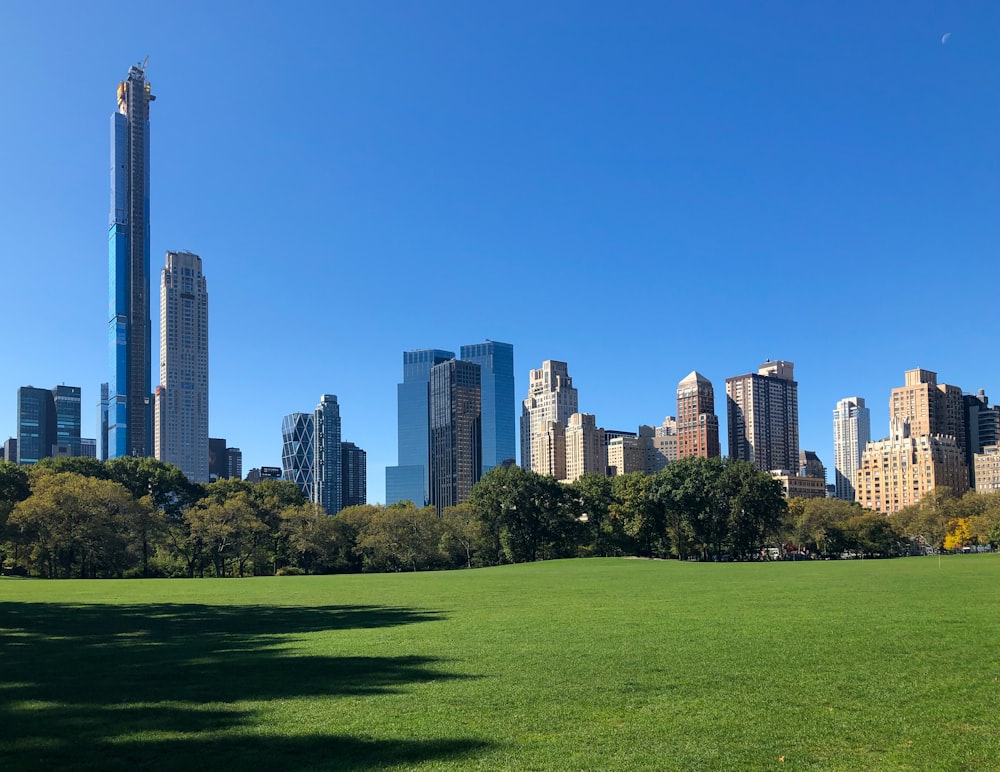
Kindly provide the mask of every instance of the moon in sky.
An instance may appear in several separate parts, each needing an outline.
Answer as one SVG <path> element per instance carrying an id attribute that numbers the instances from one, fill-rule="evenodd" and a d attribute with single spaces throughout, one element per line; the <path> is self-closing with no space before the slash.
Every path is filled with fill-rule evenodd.
<path id="1" fill-rule="evenodd" d="M 952 34 L 952 33 L 948 32 L 943 35 L 941 39 L 941 44 L 943 45 L 947 44 Z"/>

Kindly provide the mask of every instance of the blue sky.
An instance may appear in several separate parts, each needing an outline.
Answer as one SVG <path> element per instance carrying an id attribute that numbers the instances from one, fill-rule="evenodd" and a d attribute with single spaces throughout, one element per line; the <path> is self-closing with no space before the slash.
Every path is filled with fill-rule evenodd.
<path id="1" fill-rule="evenodd" d="M 817 451 L 833 476 L 831 409 L 845 395 L 867 398 L 875 437 L 886 435 L 889 392 L 913 366 L 937 371 L 941 380 L 1000 399 L 994 259 L 1000 234 L 1000 4 L 994 2 L 694 3 L 461 2 L 283 3 L 151 2 L 128 8 L 116 3 L 4 2 L 0 11 L 0 305 L 6 333 L 0 353 L 0 440 L 16 433 L 16 392 L 19 385 L 83 387 L 85 436 L 94 436 L 99 383 L 107 379 L 107 224 L 109 201 L 109 121 L 118 81 L 148 54 L 153 94 L 151 137 L 153 287 L 168 248 L 201 254 L 210 291 L 210 433 L 244 449 L 244 467 L 279 464 L 281 416 L 314 407 L 323 392 L 339 395 L 345 438 L 368 450 L 369 501 L 384 500 L 384 466 L 396 463 L 395 394 L 403 349 L 458 346 L 489 338 L 514 343 L 518 398 L 524 398 L 528 371 L 548 358 L 568 361 L 583 409 L 608 428 L 630 429 L 674 415 L 676 383 L 695 368 L 713 381 L 725 442 L 725 377 L 755 370 L 766 358 L 793 360 L 799 386 L 801 447 Z"/>

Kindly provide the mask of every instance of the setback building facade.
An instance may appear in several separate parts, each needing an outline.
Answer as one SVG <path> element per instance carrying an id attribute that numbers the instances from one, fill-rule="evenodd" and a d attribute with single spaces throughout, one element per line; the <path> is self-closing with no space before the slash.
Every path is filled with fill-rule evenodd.
<path id="1" fill-rule="evenodd" d="M 199 255 L 183 252 L 166 252 L 166 264 L 161 274 L 160 295 L 160 385 L 156 388 L 154 402 L 154 454 L 157 459 L 180 468 L 192 482 L 209 482 L 209 466 L 208 292 Z"/>
<path id="2" fill-rule="evenodd" d="M 834 452 L 835 466 L 835 497 L 851 502 L 855 500 L 855 478 L 862 454 L 867 444 L 871 441 L 870 418 L 870 411 L 865 405 L 865 399 L 858 397 L 849 397 L 838 401 L 833 413 Z"/>
<path id="3" fill-rule="evenodd" d="M 709 458 L 718 457 L 721 453 L 719 434 L 719 424 L 714 405 L 714 391 L 711 381 L 696 371 L 693 371 L 678 384 L 677 393 L 677 458 L 693 456 Z"/>
<path id="4" fill-rule="evenodd" d="M 520 422 L 521 440 L 521 465 L 526 469 L 561 479 L 565 478 L 565 429 L 571 415 L 578 412 L 578 396 L 565 362 L 546 360 L 540 368 L 530 370 L 528 395 L 522 404 L 522 413 Z"/>

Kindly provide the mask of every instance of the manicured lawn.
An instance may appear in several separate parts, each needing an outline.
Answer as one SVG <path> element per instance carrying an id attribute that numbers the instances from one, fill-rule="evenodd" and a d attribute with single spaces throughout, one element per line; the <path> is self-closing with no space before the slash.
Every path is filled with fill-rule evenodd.
<path id="1" fill-rule="evenodd" d="M 469 571 L 418 574 L 213 580 L 81 581 L 0 580 L 0 768 L 355 769 L 377 768 L 506 769 L 1000 768 L 1000 555 L 820 563 L 704 564 L 626 560 L 561 561 Z"/>

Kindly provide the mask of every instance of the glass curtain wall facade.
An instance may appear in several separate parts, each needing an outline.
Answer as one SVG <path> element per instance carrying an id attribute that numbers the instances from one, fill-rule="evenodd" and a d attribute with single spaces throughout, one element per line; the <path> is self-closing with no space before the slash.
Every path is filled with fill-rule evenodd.
<path id="1" fill-rule="evenodd" d="M 16 462 L 20 464 L 33 464 L 50 455 L 56 436 L 55 409 L 53 391 L 31 387 L 21 387 L 18 391 L 17 410 L 18 414 L 17 435 L 17 455 Z"/>
<path id="2" fill-rule="evenodd" d="M 513 348 L 511 344 L 488 340 L 482 343 L 461 346 L 459 359 L 479 364 L 481 371 L 482 436 L 482 473 L 508 462 L 516 462 L 516 442 L 515 393 Z"/>
<path id="3" fill-rule="evenodd" d="M 53 455 L 82 456 L 81 439 L 81 387 L 59 385 L 52 390 L 55 416 L 55 434 Z"/>
<path id="4" fill-rule="evenodd" d="M 283 417 L 282 430 L 283 447 L 282 452 L 282 467 L 283 479 L 295 482 L 306 497 L 312 500 L 314 495 L 314 415 L 306 413 L 293 413 Z"/>
<path id="5" fill-rule="evenodd" d="M 403 382 L 397 385 L 397 421 L 398 451 L 397 466 L 386 467 L 386 503 L 390 504 L 409 499 L 419 507 L 427 504 L 429 499 L 428 460 L 429 437 L 428 414 L 428 384 L 432 367 L 455 358 L 454 352 L 432 349 L 422 349 L 403 352 Z"/>
<path id="6" fill-rule="evenodd" d="M 119 84 L 117 92 L 117 111 L 111 118 L 111 206 L 109 228 L 109 332 L 110 366 L 108 424 L 106 448 L 108 457 L 152 455 L 151 356 L 151 333 L 149 287 L 149 105 L 154 98 L 145 79 L 145 64 L 130 67 L 126 79 Z"/>
<path id="7" fill-rule="evenodd" d="M 479 364 L 454 359 L 434 366 L 430 371 L 429 390 L 430 456 L 430 501 L 440 513 L 443 509 L 466 501 L 482 473 L 481 426 L 481 376 Z"/>

